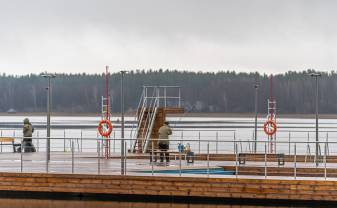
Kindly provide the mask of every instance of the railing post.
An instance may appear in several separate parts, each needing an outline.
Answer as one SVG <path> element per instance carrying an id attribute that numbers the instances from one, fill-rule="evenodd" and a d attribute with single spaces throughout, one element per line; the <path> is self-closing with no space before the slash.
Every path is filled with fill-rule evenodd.
<path id="1" fill-rule="evenodd" d="M 20 159 L 21 167 L 20 165 L 21 169 L 21 174 L 23 171 L 23 154 L 22 154 L 24 149 L 23 146 L 23 139 L 21 139 L 21 146 Z"/>
<path id="2" fill-rule="evenodd" d="M 233 134 L 234 142 L 234 151 L 236 147 L 236 134 L 234 130 Z"/>
<path id="3" fill-rule="evenodd" d="M 179 176 L 181 176 L 182 172 L 182 160 L 181 162 L 182 157 L 181 159 L 182 156 L 181 153 L 182 153 L 179 149 Z M 166 155 L 165 154 L 165 156 L 166 156 Z"/>
<path id="4" fill-rule="evenodd" d="M 209 171 L 210 173 L 209 166 L 209 142 L 208 140 L 207 149 L 207 177 L 209 177 Z"/>
<path id="5" fill-rule="evenodd" d="M 288 150 L 289 154 L 288 152 L 289 156 L 291 153 L 291 145 L 290 147 L 291 141 L 291 133 L 289 130 L 288 135 Z"/>
<path id="6" fill-rule="evenodd" d="M 115 154 L 115 147 L 116 135 L 114 130 L 113 135 L 113 139 L 114 137 L 113 144 L 113 151 Z"/>
<path id="7" fill-rule="evenodd" d="M 294 148 L 294 177 L 296 180 L 297 174 L 297 152 L 296 143 L 295 141 Z"/>
<path id="8" fill-rule="evenodd" d="M 81 135 L 80 141 L 81 143 L 80 146 L 81 144 L 80 148 L 80 152 L 82 152 L 83 144 L 83 133 L 81 128 L 80 137 Z"/>
<path id="9" fill-rule="evenodd" d="M 256 153 L 256 151 L 255 146 L 256 142 L 253 143 L 254 140 L 255 142 L 255 130 L 253 130 L 252 135 L 251 142 L 248 142 L 249 150 L 251 154 L 252 152 Z M 252 150 L 251 148 L 252 145 Z"/>
<path id="10" fill-rule="evenodd" d="M 327 155 L 331 154 L 330 153 L 329 148 L 329 132 L 327 132 L 326 136 L 327 150 Z"/>
<path id="11" fill-rule="evenodd" d="M 218 154 L 218 130 L 216 133 L 216 154 Z"/>
<path id="12" fill-rule="evenodd" d="M 326 141 L 325 143 L 324 158 L 324 167 L 325 165 L 324 170 L 324 177 L 326 181 L 327 175 L 327 166 L 326 168 L 327 162 L 327 147 L 328 143 Z"/>
<path id="13" fill-rule="evenodd" d="M 64 128 L 64 137 L 63 142 L 64 148 L 64 152 L 66 152 L 66 133 Z"/>
<path id="14" fill-rule="evenodd" d="M 238 176 L 238 156 L 237 145 L 235 142 L 235 150 L 234 148 L 235 156 L 235 168 L 236 172 L 235 170 L 236 179 Z"/>
<path id="15" fill-rule="evenodd" d="M 151 153 L 152 151 L 151 156 L 151 160 L 150 158 L 151 162 L 151 172 L 153 177 L 154 173 L 154 143 L 152 139 Z M 157 157 L 156 158 L 157 160 Z"/>
<path id="16" fill-rule="evenodd" d="M 200 132 L 200 130 L 198 134 L 199 141 L 199 145 L 198 150 L 200 156 L 200 149 L 201 143 L 200 145 L 201 141 Z"/>
<path id="17" fill-rule="evenodd" d="M 124 142 L 124 175 L 127 175 L 127 142 Z"/>
<path id="18" fill-rule="evenodd" d="M 46 162 L 46 173 L 50 172 L 49 171 L 49 168 L 50 156 L 47 155 Z M 49 148 L 47 147 L 49 146 L 46 146 L 46 150 L 47 152 Z M 23 152 L 23 149 L 22 150 Z"/>
<path id="19" fill-rule="evenodd" d="M 267 144 L 265 141 L 265 159 L 264 157 L 265 161 L 265 170 L 264 173 L 266 179 L 267 177 Z"/>
<path id="20" fill-rule="evenodd" d="M 97 164 L 98 162 L 97 172 L 99 176 L 100 174 L 100 141 L 97 141 L 97 153 L 98 159 Z"/>
<path id="21" fill-rule="evenodd" d="M 39 135 L 39 131 L 37 131 L 37 152 L 39 152 L 39 143 L 40 139 Z"/>
<path id="22" fill-rule="evenodd" d="M 73 139 L 71 145 L 72 159 L 72 167 L 71 165 L 72 169 L 72 175 L 74 172 L 74 142 Z"/>

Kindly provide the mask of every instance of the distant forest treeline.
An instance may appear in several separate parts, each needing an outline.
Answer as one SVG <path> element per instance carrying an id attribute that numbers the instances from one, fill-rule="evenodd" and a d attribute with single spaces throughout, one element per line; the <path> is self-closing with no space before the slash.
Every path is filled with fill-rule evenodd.
<path id="1" fill-rule="evenodd" d="M 143 85 L 177 85 L 181 86 L 182 103 L 187 112 L 218 112 L 241 113 L 254 112 L 255 78 L 259 83 L 259 112 L 265 113 L 267 106 L 266 102 L 269 95 L 269 80 L 267 75 L 252 73 L 236 73 L 232 71 L 213 73 L 189 72 L 163 70 L 153 71 L 138 71 L 132 71 L 125 75 L 125 110 L 130 111 L 135 110 L 139 101 Z M 56 78 L 52 80 L 53 99 L 53 111 L 58 112 L 80 113 L 87 112 L 100 112 L 101 97 L 105 92 L 105 79 L 104 74 L 57 74 Z M 0 78 L 0 111 L 5 112 L 12 108 L 19 112 L 42 112 L 46 110 L 46 93 L 47 79 L 37 75 L 13 76 L 2 74 Z M 314 113 L 315 80 L 308 75 L 310 71 L 302 72 L 289 72 L 282 74 L 274 75 L 273 82 L 273 95 L 277 102 L 278 112 L 283 113 Z M 337 72 L 323 73 L 319 80 L 319 113 L 337 113 Z M 121 87 L 119 73 L 109 75 L 109 92 L 112 97 L 112 112 L 120 112 L 120 95 Z"/>

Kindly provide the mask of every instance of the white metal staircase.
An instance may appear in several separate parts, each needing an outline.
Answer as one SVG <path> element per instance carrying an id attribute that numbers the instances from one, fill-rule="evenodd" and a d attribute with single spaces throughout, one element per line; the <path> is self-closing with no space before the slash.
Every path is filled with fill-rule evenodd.
<path id="1" fill-rule="evenodd" d="M 155 128 L 158 128 L 158 124 L 156 124 L 156 119 L 162 119 L 156 117 L 162 112 L 159 108 L 167 108 L 171 107 L 176 108 L 180 108 L 181 101 L 180 94 L 180 86 L 143 86 L 143 90 L 141 96 L 137 109 L 137 112 L 135 118 L 137 126 L 132 128 L 130 136 L 134 141 L 133 145 L 130 150 L 133 152 L 144 153 L 150 148 L 151 144 L 150 142 L 154 134 Z"/>

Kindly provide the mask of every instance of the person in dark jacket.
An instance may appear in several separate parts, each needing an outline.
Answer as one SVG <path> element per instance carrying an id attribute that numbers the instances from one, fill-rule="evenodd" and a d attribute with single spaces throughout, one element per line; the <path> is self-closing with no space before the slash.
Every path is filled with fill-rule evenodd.
<path id="1" fill-rule="evenodd" d="M 169 122 L 164 122 L 164 125 L 161 127 L 160 127 L 158 131 L 159 135 L 159 141 L 160 157 L 160 161 L 163 162 L 164 160 L 164 154 L 165 156 L 166 162 L 169 162 L 169 153 L 167 152 L 169 149 L 169 135 L 173 134 L 172 133 L 172 131 L 170 127 L 169 126 Z"/>
<path id="2" fill-rule="evenodd" d="M 22 145 L 25 153 L 26 152 L 36 152 L 36 150 L 32 142 L 32 135 L 34 131 L 34 128 L 30 122 L 28 118 L 25 118 L 23 122 L 24 123 L 23 130 L 23 140 Z M 21 149 L 21 148 L 19 148 L 18 150 L 20 153 Z"/>

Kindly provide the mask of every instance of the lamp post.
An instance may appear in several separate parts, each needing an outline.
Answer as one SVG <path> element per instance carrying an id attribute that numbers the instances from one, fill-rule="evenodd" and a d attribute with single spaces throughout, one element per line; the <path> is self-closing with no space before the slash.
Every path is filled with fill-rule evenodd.
<path id="1" fill-rule="evenodd" d="M 318 144 L 319 140 L 318 123 L 318 94 L 319 96 L 318 91 L 319 93 L 318 88 L 318 77 L 322 76 L 321 75 L 320 73 L 311 73 L 310 76 L 315 78 L 316 83 L 316 87 L 315 102 L 315 110 L 316 116 L 315 114 L 316 122 L 316 141 L 315 150 L 316 166 L 320 165 L 319 164 L 318 156 L 319 146 Z"/>
<path id="2" fill-rule="evenodd" d="M 50 123 L 51 107 L 52 103 L 51 102 L 51 78 L 55 78 L 57 76 L 54 74 L 50 74 L 46 73 L 41 75 L 43 77 L 48 78 L 48 87 L 46 89 L 48 90 L 47 95 L 47 142 L 46 149 L 47 159 L 49 162 L 50 158 Z"/>
<path id="3" fill-rule="evenodd" d="M 258 109 L 258 86 L 259 86 L 258 82 L 258 78 L 256 77 L 254 88 L 255 88 L 255 118 L 254 135 L 254 153 L 256 153 L 257 149 L 257 125 Z"/>
<path id="4" fill-rule="evenodd" d="M 127 72 L 128 71 L 120 71 L 121 75 L 121 175 L 125 175 L 125 155 L 124 132 L 124 77 Z"/>

